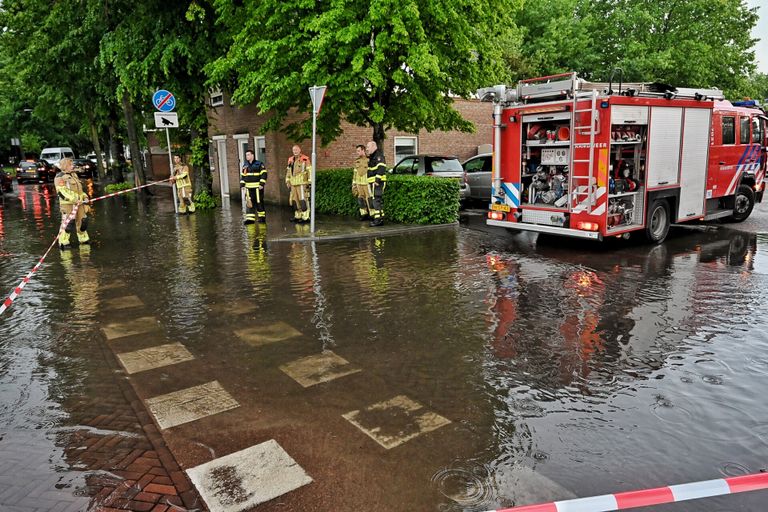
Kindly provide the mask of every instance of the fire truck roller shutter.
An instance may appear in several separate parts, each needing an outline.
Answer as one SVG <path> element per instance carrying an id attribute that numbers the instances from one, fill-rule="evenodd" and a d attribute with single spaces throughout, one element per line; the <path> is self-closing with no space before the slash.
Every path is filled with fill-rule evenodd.
<path id="1" fill-rule="evenodd" d="M 651 113 L 649 134 L 648 163 L 646 167 L 648 175 L 647 180 L 648 188 L 664 187 L 677 184 L 679 175 L 680 151 L 683 109 L 678 107 L 651 107 Z"/>
<path id="2" fill-rule="evenodd" d="M 701 216 L 704 214 L 707 173 L 709 156 L 709 136 L 711 117 L 711 109 L 701 108 L 686 108 L 684 114 L 684 123 L 682 147 L 682 157 L 680 175 L 680 199 L 678 211 L 674 217 L 677 222 Z"/>

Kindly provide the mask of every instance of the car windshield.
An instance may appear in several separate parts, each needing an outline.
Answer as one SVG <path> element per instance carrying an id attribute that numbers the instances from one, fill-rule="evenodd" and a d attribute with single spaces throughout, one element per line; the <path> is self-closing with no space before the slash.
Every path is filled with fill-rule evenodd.
<path id="1" fill-rule="evenodd" d="M 432 172 L 462 172 L 463 168 L 458 160 L 454 158 L 434 158 L 430 159 L 432 170 Z"/>
<path id="2" fill-rule="evenodd" d="M 34 162 L 22 162 L 20 165 L 21 168 L 24 169 L 36 168 L 37 166 L 38 165 Z"/>
<path id="3" fill-rule="evenodd" d="M 60 153 L 44 153 L 41 155 L 41 159 L 50 160 L 59 160 L 61 157 Z"/>

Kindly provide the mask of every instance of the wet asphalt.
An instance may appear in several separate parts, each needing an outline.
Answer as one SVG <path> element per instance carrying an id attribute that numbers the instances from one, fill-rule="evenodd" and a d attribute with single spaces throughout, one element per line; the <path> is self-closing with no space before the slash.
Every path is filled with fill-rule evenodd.
<path id="1" fill-rule="evenodd" d="M 192 216 L 176 217 L 164 190 L 151 197 L 125 196 L 104 201 L 95 206 L 90 247 L 52 254 L 0 323 L 0 458 L 21 446 L 37 445 L 40 458 L 23 478 L 38 480 L 74 507 L 94 508 L 84 479 L 96 469 L 76 456 L 82 423 L 107 402 L 122 400 L 110 380 L 127 381 L 153 419 L 182 469 L 191 469 L 274 440 L 311 481 L 301 477 L 274 483 L 277 495 L 254 510 L 404 510 L 475 511 L 758 472 L 767 466 L 768 410 L 761 396 L 768 373 L 768 206 L 760 204 L 748 222 L 675 228 L 662 246 L 617 240 L 602 244 L 510 233 L 484 225 L 482 209 L 466 209 L 459 224 L 422 230 L 390 226 L 379 232 L 352 220 L 318 217 L 318 228 L 332 238 L 313 240 L 306 227 L 291 224 L 288 210 L 269 207 L 267 226 L 243 226 L 238 202 Z M 36 262 L 53 237 L 59 219 L 51 188 L 28 184 L 9 197 L 0 213 L 0 284 L 9 292 Z M 214 488 L 206 495 L 236 509 L 259 497 L 247 479 L 211 470 L 200 477 Z M 760 511 L 765 496 L 760 492 L 664 507 L 671 511 Z M 3 487 L 22 478 L 0 462 L 0 509 L 3 505 Z M 130 437 L 136 425 L 125 424 L 119 431 Z"/>

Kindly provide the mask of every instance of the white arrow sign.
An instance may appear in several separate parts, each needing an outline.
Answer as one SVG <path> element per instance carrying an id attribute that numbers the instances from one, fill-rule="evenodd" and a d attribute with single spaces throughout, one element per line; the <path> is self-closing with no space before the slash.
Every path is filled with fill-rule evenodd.
<path id="1" fill-rule="evenodd" d="M 155 120 L 155 124 L 157 128 L 179 128 L 178 114 L 174 112 L 155 112 L 154 115 Z"/>

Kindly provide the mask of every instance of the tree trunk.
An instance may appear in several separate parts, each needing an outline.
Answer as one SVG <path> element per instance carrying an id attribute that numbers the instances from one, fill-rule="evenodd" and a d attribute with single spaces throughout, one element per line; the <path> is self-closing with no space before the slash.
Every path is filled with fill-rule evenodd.
<path id="1" fill-rule="evenodd" d="M 132 166 L 134 173 L 134 182 L 137 187 L 146 183 L 143 166 L 141 160 L 141 156 L 136 129 L 133 106 L 130 101 L 126 92 L 122 97 L 122 102 L 131 155 Z"/>
<path id="2" fill-rule="evenodd" d="M 383 123 L 377 123 L 373 125 L 373 140 L 377 145 L 377 147 L 380 151 L 383 157 L 384 152 L 384 148 L 385 130 Z"/>
<path id="3" fill-rule="evenodd" d="M 88 118 L 91 138 L 97 161 L 97 174 L 100 179 L 106 178 L 106 168 L 103 161 L 102 155 L 101 144 L 99 139 L 98 128 L 96 125 L 92 109 L 88 108 L 86 111 Z"/>
<path id="4" fill-rule="evenodd" d="M 111 112 L 110 115 L 108 128 L 109 134 L 109 141 L 110 153 L 109 157 L 110 163 L 110 170 L 115 183 L 120 183 L 124 181 L 122 173 L 122 164 L 119 158 L 120 153 L 118 148 L 117 131 L 117 120 L 114 112 Z"/>
<path id="5" fill-rule="evenodd" d="M 204 161 L 202 165 L 194 165 L 192 166 L 194 178 L 194 193 L 196 194 L 204 190 L 210 194 L 212 194 L 212 178 L 210 170 L 209 157 L 208 149 L 206 149 Z M 190 137 L 193 148 L 195 145 L 195 141 L 200 138 L 204 138 L 198 130 L 193 127 L 190 131 Z M 208 148 L 207 141 L 206 143 L 206 148 Z"/>

